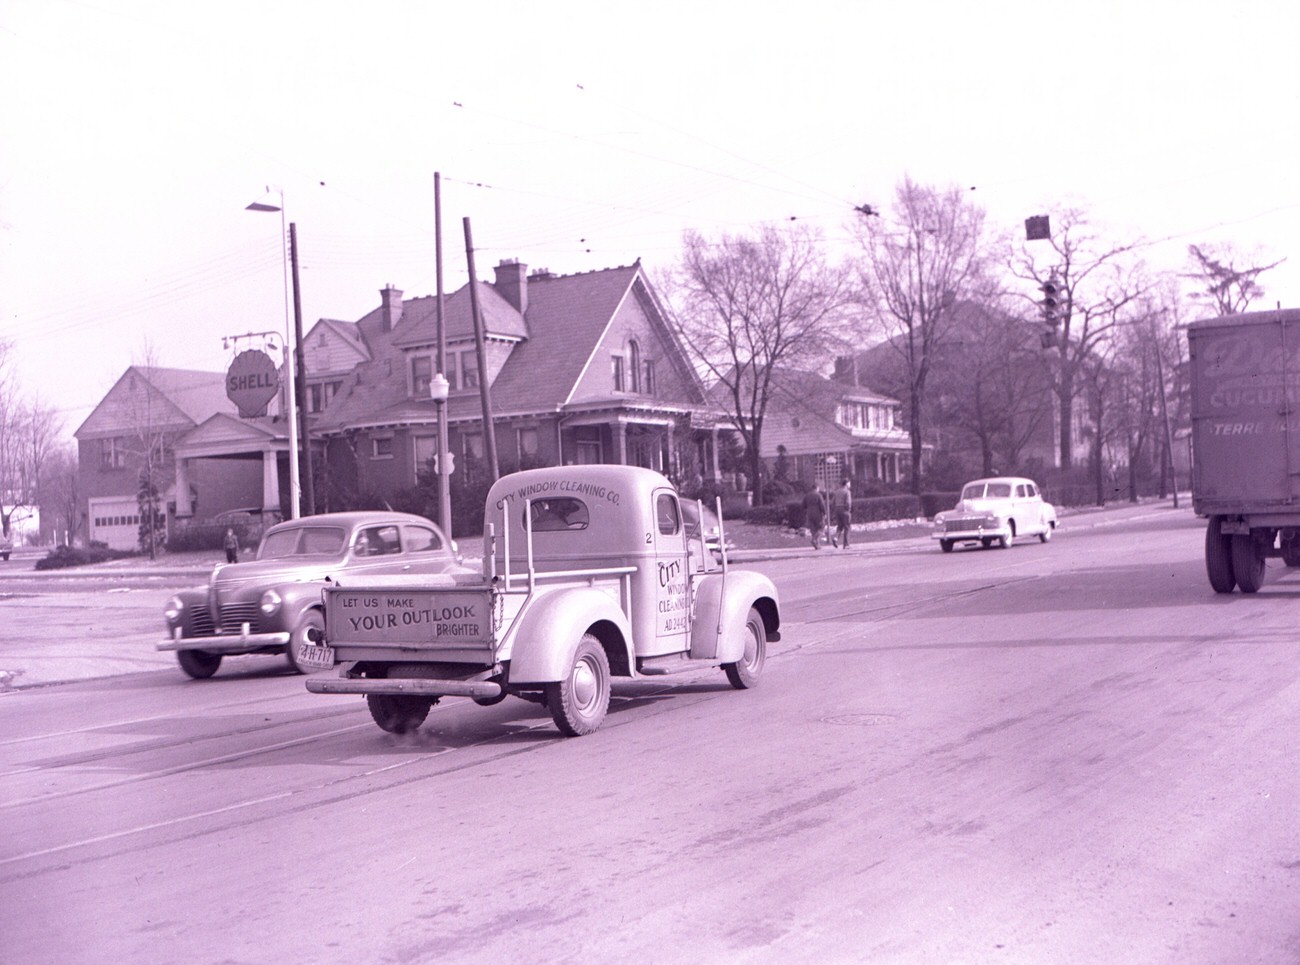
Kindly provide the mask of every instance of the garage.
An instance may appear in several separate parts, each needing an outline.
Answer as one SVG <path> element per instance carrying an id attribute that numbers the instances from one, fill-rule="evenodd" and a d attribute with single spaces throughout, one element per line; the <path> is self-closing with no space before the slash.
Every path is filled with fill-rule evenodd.
<path id="1" fill-rule="evenodd" d="M 138 548 L 140 515 L 135 498 L 110 497 L 89 499 L 89 540 L 103 542 L 113 549 L 133 550 Z"/>

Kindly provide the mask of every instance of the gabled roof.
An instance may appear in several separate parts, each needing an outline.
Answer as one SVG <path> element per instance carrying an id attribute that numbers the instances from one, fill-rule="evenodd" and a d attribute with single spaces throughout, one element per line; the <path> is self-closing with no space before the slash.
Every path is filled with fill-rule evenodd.
<path id="1" fill-rule="evenodd" d="M 534 275 L 527 279 L 527 315 L 521 315 L 492 285 L 477 281 L 487 337 L 507 338 L 517 343 L 491 385 L 493 414 L 556 411 L 564 404 L 596 349 L 601 338 L 640 273 L 639 263 L 634 265 L 564 276 Z M 375 309 L 356 323 L 372 352 L 372 361 L 359 367 L 337 393 L 316 424 L 321 430 L 422 420 L 433 415 L 433 403 L 408 398 L 405 349 L 433 345 L 436 339 L 436 298 L 426 296 L 403 301 L 401 320 L 392 332 L 383 332 L 382 309 Z M 444 320 L 449 343 L 474 337 L 468 285 L 445 297 Z M 448 416 L 477 418 L 480 411 L 478 395 L 454 395 L 448 402 Z"/>
<path id="2" fill-rule="evenodd" d="M 529 340 L 515 347 L 492 387 L 493 410 L 554 409 L 565 403 L 586 367 L 601 338 L 640 272 L 639 263 L 634 265 L 564 276 L 532 276 L 528 281 Z"/>
<path id="3" fill-rule="evenodd" d="M 225 395 L 225 373 L 146 366 L 130 366 L 76 431 L 74 437 L 92 433 L 117 431 L 130 428 L 131 415 L 126 397 L 133 379 L 140 379 L 165 402 L 163 410 L 149 415 L 158 427 L 196 425 L 218 412 L 235 413 L 237 408 Z"/>

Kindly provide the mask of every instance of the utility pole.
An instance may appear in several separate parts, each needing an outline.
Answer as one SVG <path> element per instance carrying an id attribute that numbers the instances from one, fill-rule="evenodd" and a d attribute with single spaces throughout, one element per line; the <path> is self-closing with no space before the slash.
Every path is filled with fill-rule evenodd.
<path id="1" fill-rule="evenodd" d="M 438 414 L 437 468 L 438 506 L 438 521 L 447 538 L 452 538 L 452 526 L 450 500 L 450 475 L 454 464 L 450 459 L 447 417 L 447 400 L 444 393 L 443 398 L 434 400 Z M 444 288 L 441 209 L 440 173 L 434 172 L 436 274 L 436 375 L 446 383 L 446 341 L 444 317 Z"/>
<path id="2" fill-rule="evenodd" d="M 488 459 L 491 481 L 495 482 L 499 477 L 494 421 L 490 401 L 485 348 L 485 334 L 479 305 L 470 219 L 466 216 L 463 221 L 469 276 L 469 281 L 482 407 L 486 455 Z"/>
<path id="3" fill-rule="evenodd" d="M 315 515 L 314 486 L 311 443 L 307 416 L 305 363 L 303 353 L 303 336 L 296 223 L 290 223 L 289 227 L 294 315 L 294 353 L 296 368 L 295 392 L 297 413 L 300 425 L 300 435 L 303 448 L 302 462 L 303 472 L 302 482 L 305 505 L 305 515 Z"/>

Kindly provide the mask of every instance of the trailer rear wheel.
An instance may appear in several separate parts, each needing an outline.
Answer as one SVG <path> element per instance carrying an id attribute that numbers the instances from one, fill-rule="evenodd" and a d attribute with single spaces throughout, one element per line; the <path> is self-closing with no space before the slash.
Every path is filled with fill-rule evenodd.
<path id="1" fill-rule="evenodd" d="M 1207 573 L 1212 588 L 1218 593 L 1227 594 L 1232 592 L 1236 585 L 1231 548 L 1232 537 L 1221 534 L 1222 517 L 1212 515 L 1207 524 L 1205 542 L 1205 557 Z"/>
<path id="2" fill-rule="evenodd" d="M 571 737 L 588 735 L 598 729 L 605 718 L 609 703 L 611 690 L 610 670 L 607 656 L 600 642 L 594 635 L 588 633 L 583 635 L 575 653 L 572 665 L 565 679 L 546 684 L 546 702 L 557 728 L 565 735 Z"/>
<path id="3" fill-rule="evenodd" d="M 1250 534 L 1236 534 L 1231 537 L 1231 554 L 1233 571 L 1237 584 L 1243 593 L 1254 593 L 1264 584 L 1265 566 L 1265 558 L 1258 543 Z"/>

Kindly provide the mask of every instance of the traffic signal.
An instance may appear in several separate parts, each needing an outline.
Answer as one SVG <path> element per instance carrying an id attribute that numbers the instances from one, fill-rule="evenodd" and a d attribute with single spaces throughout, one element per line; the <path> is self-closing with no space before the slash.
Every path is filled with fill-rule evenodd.
<path id="1" fill-rule="evenodd" d="M 1049 325 L 1054 325 L 1056 321 L 1058 308 L 1063 292 L 1055 274 L 1054 274 L 1040 285 L 1040 290 L 1043 294 L 1042 304 L 1043 316 Z"/>

